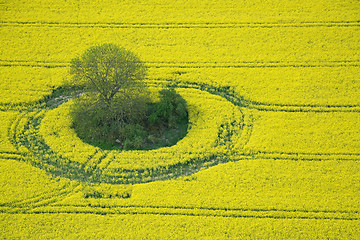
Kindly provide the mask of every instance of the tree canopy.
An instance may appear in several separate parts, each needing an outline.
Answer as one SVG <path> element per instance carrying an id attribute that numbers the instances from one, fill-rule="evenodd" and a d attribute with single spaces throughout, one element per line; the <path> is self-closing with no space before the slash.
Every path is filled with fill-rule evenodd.
<path id="1" fill-rule="evenodd" d="M 73 126 L 79 137 L 88 143 L 111 149 L 115 146 L 121 149 L 132 149 L 151 148 L 157 146 L 167 146 L 174 143 L 185 135 L 187 130 L 188 117 L 186 109 L 186 102 L 174 90 L 166 89 L 160 91 L 160 101 L 154 103 L 150 101 L 148 89 L 143 81 L 146 75 L 146 67 L 134 53 L 113 44 L 105 44 L 91 47 L 80 56 L 72 59 L 70 70 L 74 80 L 71 85 L 83 87 L 80 93 L 76 94 L 73 102 L 71 111 Z"/>
<path id="2" fill-rule="evenodd" d="M 134 91 L 138 90 L 142 90 L 140 85 L 146 74 L 146 67 L 135 54 L 125 49 L 114 44 L 105 44 L 91 47 L 87 50 L 79 57 L 74 58 L 71 62 L 70 72 L 76 81 L 81 82 L 88 91 L 96 93 L 99 95 L 99 99 L 108 105 L 110 105 L 115 96 L 120 92 L 122 97 L 128 100 L 134 95 Z"/>

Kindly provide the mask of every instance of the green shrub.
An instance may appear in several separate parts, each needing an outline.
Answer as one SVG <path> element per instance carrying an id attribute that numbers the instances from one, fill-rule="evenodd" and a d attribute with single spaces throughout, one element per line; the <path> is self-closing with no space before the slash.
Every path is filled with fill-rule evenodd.
<path id="1" fill-rule="evenodd" d="M 176 93 L 174 89 L 165 89 L 160 91 L 160 101 L 152 106 L 152 113 L 150 113 L 149 120 L 150 125 L 156 125 L 160 124 L 170 128 L 175 125 L 187 120 L 188 115 L 187 114 L 187 109 L 186 102 L 180 95 Z"/>

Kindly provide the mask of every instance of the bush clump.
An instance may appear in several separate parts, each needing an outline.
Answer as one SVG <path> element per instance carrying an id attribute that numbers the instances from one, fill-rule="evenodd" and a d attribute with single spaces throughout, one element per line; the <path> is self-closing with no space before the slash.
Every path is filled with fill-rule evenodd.
<path id="1" fill-rule="evenodd" d="M 150 149 L 173 145 L 187 134 L 188 117 L 186 101 L 172 89 L 164 89 L 160 91 L 160 101 L 153 103 L 148 102 L 145 106 L 145 115 L 137 114 L 125 115 L 124 118 L 119 119 L 117 113 L 117 108 L 122 108 L 124 107 L 120 101 L 118 106 L 114 106 L 111 111 L 105 108 L 94 99 L 85 95 L 74 100 L 78 103 L 72 105 L 72 112 L 73 127 L 76 131 L 78 136 L 86 142 L 90 144 L 98 146 L 105 149 Z M 136 109 L 137 104 L 132 102 L 125 108 L 130 109 Z M 118 103 L 114 100 L 113 104 Z M 139 113 L 143 112 L 142 109 Z"/>

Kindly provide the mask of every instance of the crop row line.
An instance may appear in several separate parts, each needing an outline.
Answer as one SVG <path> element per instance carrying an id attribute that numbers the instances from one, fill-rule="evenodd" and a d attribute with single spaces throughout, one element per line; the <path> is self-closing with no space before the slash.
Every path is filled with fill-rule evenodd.
<path id="1" fill-rule="evenodd" d="M 312 155 L 321 156 L 334 156 L 332 155 L 341 156 L 355 156 L 360 157 L 360 153 L 325 153 L 317 152 L 313 153 L 307 152 L 289 152 L 273 151 L 271 152 L 259 151 L 256 153 L 261 154 L 283 154 L 292 156 L 305 155 L 314 156 Z"/>
<path id="2" fill-rule="evenodd" d="M 337 112 L 360 112 L 360 105 L 347 105 L 341 106 L 343 105 L 335 106 L 325 106 L 327 105 L 319 106 L 314 105 L 310 106 L 306 105 L 302 106 L 298 105 L 286 105 L 276 104 L 258 103 L 253 101 L 249 101 L 247 107 L 251 109 L 254 109 L 259 111 L 284 112 L 307 112 L 326 113 Z"/>
<path id="3" fill-rule="evenodd" d="M 318 219 L 341 220 L 360 220 L 356 213 L 355 216 L 349 216 L 349 214 L 326 214 L 320 213 L 308 214 L 296 213 L 291 214 L 287 213 L 270 212 L 248 211 L 233 211 L 211 210 L 203 210 L 199 209 L 189 210 L 161 208 L 156 209 L 148 208 L 129 208 L 115 207 L 107 209 L 102 207 L 75 207 L 69 206 L 69 207 L 58 205 L 60 206 L 55 206 L 40 208 L 36 208 L 29 210 L 22 210 L 20 209 L 13 213 L 32 214 L 57 213 L 80 214 L 89 214 L 112 215 L 171 215 L 199 217 L 216 217 L 239 218 L 258 218 L 281 219 Z"/>
<path id="4" fill-rule="evenodd" d="M 75 184 L 75 186 L 71 186 L 67 184 L 54 191 L 42 193 L 32 197 L 26 199 L 4 203 L 0 204 L 0 207 L 7 207 L 16 208 L 24 206 L 28 206 L 29 204 L 39 206 L 44 206 L 57 201 L 52 199 L 67 195 L 71 193 L 79 184 Z M 8 132 L 9 137 L 12 144 L 18 151 L 21 145 L 21 139 L 20 135 L 24 134 L 24 129 L 19 129 L 19 123 L 24 119 L 28 120 L 29 117 L 27 111 L 17 115 L 10 126 Z M 10 154 L 17 155 L 18 157 L 13 159 L 24 162 L 28 162 L 30 158 L 32 158 L 33 152 L 20 152 L 4 151 L 0 151 L 0 156 L 7 153 L 6 158 L 11 158 L 7 155 Z M 31 112 L 30 116 L 31 115 L 35 115 L 39 114 L 39 111 L 35 112 Z M 37 166 L 35 163 L 31 165 Z"/>
<path id="5" fill-rule="evenodd" d="M 360 21 L 317 21 L 287 22 L 216 22 L 218 23 L 212 22 L 185 22 L 149 23 L 142 22 L 134 23 L 110 22 L 106 23 L 94 22 L 93 23 L 87 22 L 61 22 L 39 21 L 28 21 L 30 22 L 22 21 L 0 21 L 1 26 L 19 27 L 23 26 L 40 27 L 85 28 L 166 28 L 164 29 L 173 28 L 282 28 L 286 27 L 287 28 L 291 27 L 295 28 L 304 27 L 360 27 Z"/>
<path id="6" fill-rule="evenodd" d="M 248 114 L 244 114 L 244 125 L 240 136 L 239 143 L 240 143 L 237 147 L 237 148 L 242 149 L 247 145 L 250 140 L 251 136 L 253 132 L 253 128 L 254 118 L 252 114 L 250 113 L 246 113 Z"/>
<path id="7" fill-rule="evenodd" d="M 230 91 L 229 87 L 214 87 L 210 85 L 201 83 L 188 82 L 185 84 L 178 82 L 174 83 L 168 80 L 167 83 L 170 86 L 174 86 L 182 88 L 194 88 L 206 91 L 213 94 L 216 94 L 223 97 L 237 106 L 242 107 L 249 109 L 253 109 L 261 111 L 271 111 L 276 112 L 280 111 L 287 112 L 360 112 L 360 105 L 322 105 L 306 104 L 302 105 L 298 104 L 281 104 L 261 103 L 256 101 L 244 99 L 243 97 L 232 91 Z M 166 84 L 166 79 L 161 79 L 165 81 Z"/>
<path id="8" fill-rule="evenodd" d="M 204 68 L 310 68 L 331 67 L 359 67 L 360 63 L 353 63 L 333 64 L 325 63 L 311 64 L 307 64 L 303 63 L 305 64 L 259 64 L 255 65 L 245 64 L 221 65 L 220 64 L 208 65 L 160 65 L 148 66 L 151 68 L 177 68 L 183 69 Z M 47 66 L 50 67 L 52 66 Z"/>
<path id="9" fill-rule="evenodd" d="M 246 100 L 234 93 L 228 91 L 229 89 L 216 88 L 210 85 L 205 84 L 201 84 L 193 82 L 189 82 L 184 85 L 177 84 L 177 86 L 185 88 L 189 86 L 195 88 L 202 90 L 209 91 L 209 90 L 213 93 L 220 95 L 224 97 L 228 100 L 232 102 L 236 101 L 235 105 L 236 104 L 245 107 L 262 111 L 274 111 L 297 112 L 360 112 L 360 104 L 350 104 L 340 105 L 328 104 L 324 105 L 310 104 L 290 104 L 268 103 L 259 102 L 252 100 Z M 174 84 L 172 80 L 166 79 L 148 79 L 153 81 L 157 81 L 159 80 L 169 85 Z M 345 63 L 349 63 L 360 62 L 358 61 L 344 61 Z M 342 62 L 340 61 L 332 61 L 335 63 Z M 44 62 L 39 60 L 39 63 L 46 63 Z M 54 62 L 55 65 L 60 62 Z"/>
<path id="10" fill-rule="evenodd" d="M 273 159 L 286 160 L 295 160 L 312 161 L 333 160 L 354 161 L 359 161 L 360 159 L 360 153 L 317 153 L 295 152 L 291 152 L 271 151 L 273 152 L 267 151 L 259 151 L 249 154 L 249 156 L 253 155 L 259 158 Z"/>
<path id="11" fill-rule="evenodd" d="M 67 184 L 58 189 L 48 192 L 42 193 L 32 197 L 25 199 L 22 200 L 9 202 L 0 204 L 0 207 L 21 208 L 26 208 L 26 209 L 49 205 L 49 204 L 57 202 L 58 197 L 64 197 L 72 193 L 77 186 L 79 186 L 79 184 L 73 185 L 75 186 L 70 186 L 70 184 Z"/>
<path id="12" fill-rule="evenodd" d="M 328 158 L 322 157 L 315 157 L 307 156 L 309 157 L 301 156 L 303 157 L 285 156 L 280 155 L 264 154 L 258 154 L 254 153 L 256 154 L 246 154 L 243 156 L 251 156 L 255 157 L 259 159 L 264 159 L 279 160 L 283 160 L 302 161 L 325 161 L 329 160 L 348 161 L 359 161 L 360 159 L 360 158 L 356 158 L 336 157 L 333 158 L 329 157 Z"/>
<path id="13" fill-rule="evenodd" d="M 118 208 L 140 208 L 163 209 L 170 209 L 193 210 L 198 210 L 221 211 L 242 211 L 265 212 L 275 212 L 304 213 L 337 213 L 352 214 L 356 214 L 360 213 L 360 211 L 356 210 L 346 211 L 348 210 L 316 210 L 294 209 L 281 209 L 271 208 L 267 209 L 263 208 L 247 208 L 217 207 L 191 206 L 167 206 L 161 205 L 163 206 L 151 205 L 121 205 L 123 206 L 115 205 L 110 206 L 106 205 L 93 204 L 89 205 L 73 204 L 60 204 L 53 206 L 70 207 L 86 207 L 103 208 L 107 209 Z"/>
<path id="14" fill-rule="evenodd" d="M 8 133 L 9 139 L 12 145 L 19 151 L 19 146 L 17 145 L 18 139 L 17 140 L 18 130 L 19 132 L 18 127 L 21 121 L 21 120 L 25 118 L 26 113 L 19 113 L 11 123 L 10 128 L 9 126 Z"/>
<path id="15" fill-rule="evenodd" d="M 251 159 L 252 157 L 268 159 L 281 160 L 307 161 L 322 161 L 329 160 L 350 161 L 360 161 L 359 155 L 355 154 L 354 155 L 345 153 L 341 155 L 340 154 L 322 153 L 316 153 L 312 154 L 310 153 L 306 154 L 300 153 L 290 153 L 286 152 L 282 153 L 264 152 L 258 151 L 260 152 L 248 153 L 239 153 L 239 155 L 243 157 L 239 158 L 233 159 L 227 161 L 235 161 L 240 160 Z M 0 158 L 11 159 L 20 161 L 24 161 L 24 158 L 26 158 L 26 155 L 21 153 L 16 154 L 0 152 Z M 197 172 L 200 168 L 197 168 L 190 172 Z M 191 174 L 187 171 L 186 175 Z M 211 161 L 208 162 L 213 165 Z M 246 146 L 246 143 L 242 144 Z M 223 160 L 222 162 L 227 162 Z M 106 167 L 103 168 L 106 169 Z M 217 162 L 220 160 L 216 161 Z"/>
<path id="16" fill-rule="evenodd" d="M 289 104 L 269 103 L 259 102 L 252 100 L 245 99 L 241 96 L 236 93 L 230 91 L 229 87 L 214 87 L 210 85 L 202 83 L 201 84 L 193 82 L 184 83 L 176 82 L 170 79 L 147 79 L 153 81 L 161 82 L 166 85 L 179 87 L 186 88 L 194 88 L 210 92 L 211 93 L 219 95 L 238 106 L 250 109 L 253 109 L 261 111 L 265 111 L 296 112 L 338 112 L 360 112 L 360 104 L 350 104 L 340 105 L 328 104 L 324 105 L 308 104 Z M 0 111 L 6 111 L 13 108 L 33 106 L 35 104 L 19 104 L 14 106 L 10 104 L 0 104 Z M 46 101 L 52 96 L 49 96 L 44 100 Z"/>
<path id="17" fill-rule="evenodd" d="M 170 64 L 168 65 L 175 64 L 199 64 L 197 63 L 206 64 L 233 64 L 238 63 L 257 64 L 261 64 L 270 63 L 274 64 L 287 62 L 285 63 L 289 63 L 298 64 L 305 62 L 303 61 L 278 61 L 280 60 L 272 61 L 273 60 L 266 61 L 262 61 L 259 60 L 255 61 L 240 61 L 236 62 L 230 61 L 175 61 L 144 61 L 145 63 L 150 64 Z M 66 61 L 59 61 L 37 60 L 19 60 L 9 59 L 5 60 L 0 58 L 0 62 L 19 63 L 29 63 L 27 62 L 34 63 L 55 64 L 65 64 L 69 66 L 70 66 L 70 63 Z M 326 61 L 321 61 L 319 62 L 330 63 L 359 63 L 360 61 L 360 60 L 328 60 Z M 306 61 L 309 62 L 315 62 L 313 61 Z"/>
<path id="18" fill-rule="evenodd" d="M 25 157 L 26 155 L 26 153 L 25 152 L 21 152 L 9 151 L 1 151 L 0 149 L 0 154 L 6 154 L 13 155 L 17 155 Z"/>
<path id="19" fill-rule="evenodd" d="M 306 61 L 302 62 L 281 61 L 259 61 L 247 62 L 249 61 L 227 63 L 215 62 L 144 62 L 150 68 L 177 68 L 182 69 L 205 68 L 309 68 L 332 67 L 360 67 L 360 61 L 349 61 L 345 60 L 343 61 L 310 62 Z M 0 61 L 0 67 L 34 67 L 57 68 L 62 68 L 69 67 L 71 64 L 64 62 L 54 62 L 32 61 Z"/>
<path id="20" fill-rule="evenodd" d="M 8 159 L 22 161 L 24 158 L 24 156 L 20 154 L 14 154 L 0 153 L 0 159 Z"/>
<path id="21" fill-rule="evenodd" d="M 0 159 L 9 159 L 22 161 L 26 156 L 26 153 L 16 152 L 8 152 L 0 151 Z"/>

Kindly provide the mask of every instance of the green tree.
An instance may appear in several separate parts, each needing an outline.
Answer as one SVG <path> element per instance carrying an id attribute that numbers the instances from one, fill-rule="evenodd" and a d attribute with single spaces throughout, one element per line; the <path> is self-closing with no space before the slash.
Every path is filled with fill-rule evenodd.
<path id="1" fill-rule="evenodd" d="M 120 92 L 123 99 L 128 99 L 134 98 L 134 94 L 142 90 L 143 85 L 142 82 L 146 74 L 146 67 L 135 54 L 114 44 L 105 44 L 97 46 L 91 47 L 82 54 L 82 56 L 75 58 L 71 61 L 71 65 L 70 72 L 75 80 L 83 84 L 87 91 L 92 92 L 98 95 L 100 100 L 102 100 L 105 104 L 110 105 L 113 100 L 119 92 Z"/>
<path id="2" fill-rule="evenodd" d="M 73 77 L 73 83 L 83 87 L 83 91 L 82 95 L 74 100 L 72 111 L 73 125 L 79 137 L 89 142 L 108 143 L 114 142 L 118 139 L 126 139 L 127 129 L 129 124 L 137 124 L 146 118 L 148 98 L 149 94 L 143 80 L 146 74 L 146 68 L 137 56 L 131 52 L 125 49 L 112 44 L 104 44 L 98 46 L 92 47 L 85 51 L 83 55 L 72 60 L 70 71 Z M 143 129 L 140 126 L 136 131 L 140 133 Z"/>
<path id="3" fill-rule="evenodd" d="M 138 149 L 172 145 L 186 134 L 188 119 L 185 100 L 171 88 L 160 91 L 160 102 L 150 103 L 149 92 L 144 81 L 146 74 L 146 67 L 134 53 L 113 44 L 104 44 L 87 49 L 81 56 L 74 58 L 71 62 L 70 72 L 72 76 L 72 80 L 67 87 L 75 87 L 81 92 L 75 91 L 71 112 L 73 127 L 80 138 L 86 142 L 108 149 Z"/>

